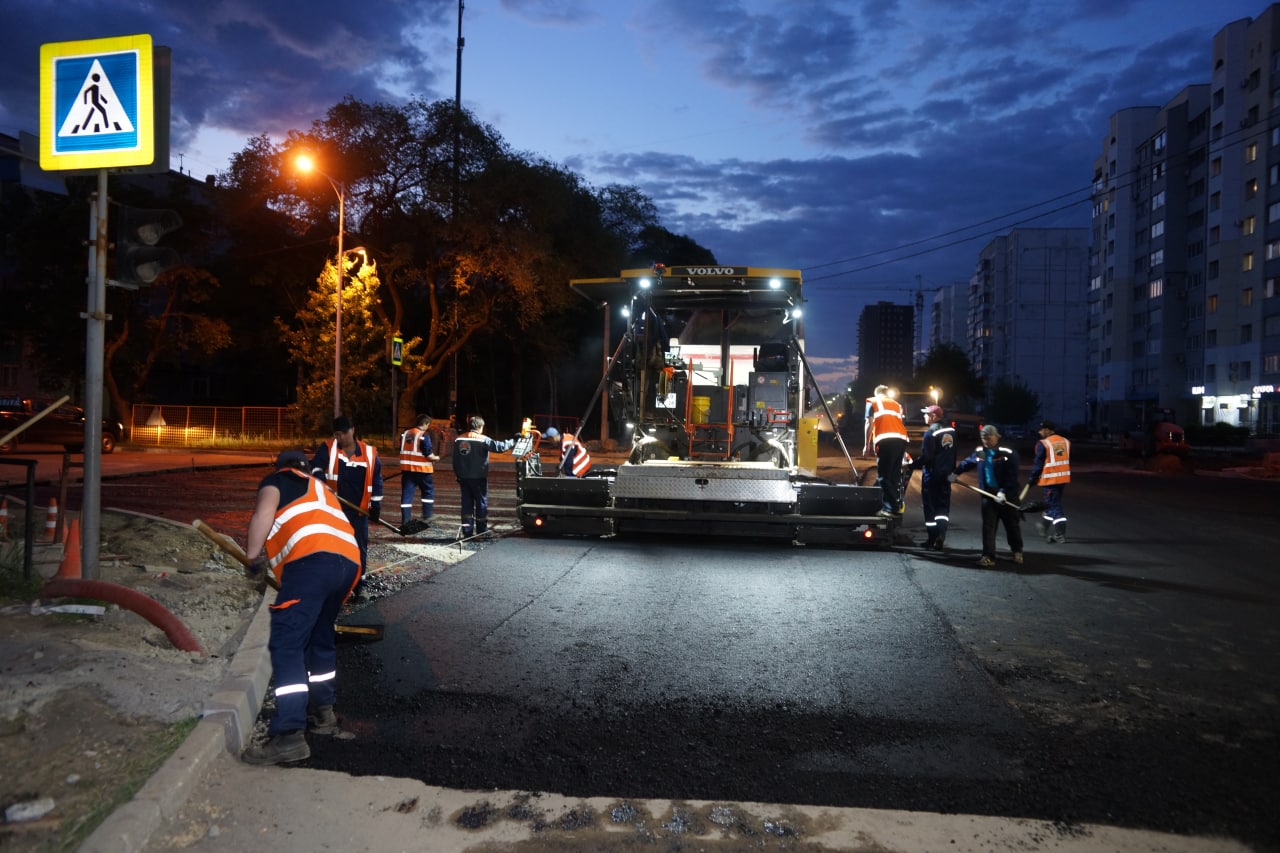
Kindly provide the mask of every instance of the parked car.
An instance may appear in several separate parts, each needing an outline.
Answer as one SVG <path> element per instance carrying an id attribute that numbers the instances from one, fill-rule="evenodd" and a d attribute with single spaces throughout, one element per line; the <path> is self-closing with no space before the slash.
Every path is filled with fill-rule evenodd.
<path id="1" fill-rule="evenodd" d="M 67 404 L 63 404 L 10 440 L 0 445 L 0 453 L 11 453 L 23 444 L 48 444 L 61 445 L 69 452 L 82 452 L 84 445 L 85 415 L 83 408 Z M 0 397 L 0 438 L 45 409 L 47 405 L 26 398 L 10 397 Z M 102 427 L 102 453 L 112 453 L 123 437 L 124 429 L 121 423 L 104 419 Z"/>

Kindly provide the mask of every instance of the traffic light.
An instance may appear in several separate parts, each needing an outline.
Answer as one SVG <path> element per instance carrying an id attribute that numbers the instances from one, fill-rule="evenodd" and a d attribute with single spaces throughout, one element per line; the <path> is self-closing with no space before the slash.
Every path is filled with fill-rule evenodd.
<path id="1" fill-rule="evenodd" d="M 161 273 L 181 263 L 181 256 L 172 248 L 158 245 L 160 238 L 182 226 L 181 217 L 173 210 L 153 210 L 122 207 L 119 219 L 118 237 L 115 246 L 115 276 L 112 283 L 125 287 L 134 288 L 152 284 Z"/>

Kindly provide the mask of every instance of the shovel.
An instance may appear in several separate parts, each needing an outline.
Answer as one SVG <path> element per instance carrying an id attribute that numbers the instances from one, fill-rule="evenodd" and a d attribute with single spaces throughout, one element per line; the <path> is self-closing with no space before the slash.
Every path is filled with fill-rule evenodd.
<path id="1" fill-rule="evenodd" d="M 252 563 L 234 539 L 217 531 L 201 520 L 197 519 L 192 522 L 193 527 L 222 550 L 234 558 L 246 568 L 252 568 Z M 381 639 L 384 629 L 382 625 L 361 626 L 334 624 L 336 634 L 354 635 L 375 639 Z M 279 582 L 269 570 L 265 575 L 265 582 L 277 591 L 280 589 Z"/>
<path id="2" fill-rule="evenodd" d="M 1045 505 L 1043 501 L 1039 501 L 1028 504 L 1019 504 L 1006 500 L 1002 502 L 1021 513 L 1043 510 Z M 957 480 L 956 483 L 977 493 L 1000 503 L 998 496 L 980 488 Z M 1024 496 L 1027 490 L 1025 487 L 1022 493 Z"/>
<path id="3" fill-rule="evenodd" d="M 430 528 L 428 523 L 418 519 L 413 519 L 398 527 L 379 517 L 376 522 L 382 525 L 402 536 L 409 536 Z M 368 518 L 370 513 L 358 505 L 335 494 L 335 496 L 342 505 L 351 509 Z"/>

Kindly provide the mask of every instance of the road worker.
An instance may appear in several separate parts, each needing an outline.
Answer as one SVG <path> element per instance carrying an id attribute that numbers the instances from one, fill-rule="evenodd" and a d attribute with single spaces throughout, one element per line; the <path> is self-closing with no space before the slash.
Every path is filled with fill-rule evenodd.
<path id="1" fill-rule="evenodd" d="M 317 451 L 311 462 L 311 473 L 320 478 L 346 502 L 343 508 L 353 528 L 360 551 L 361 579 L 353 595 L 356 600 L 363 599 L 369 537 L 369 523 L 379 521 L 383 497 L 383 480 L 381 462 L 375 447 L 371 443 L 358 441 L 354 434 L 354 426 L 349 417 L 342 415 L 333 420 L 333 438 L 324 442 Z"/>
<path id="2" fill-rule="evenodd" d="M 1000 434 L 996 426 L 989 424 L 981 429 L 982 444 L 958 464 L 950 479 L 952 483 L 959 474 L 977 468 L 978 486 L 985 493 L 981 499 L 982 539 L 982 553 L 978 565 L 985 567 L 995 566 L 995 539 L 998 526 L 1003 524 L 1015 565 L 1023 565 L 1023 542 L 1020 528 L 1021 514 L 1015 504 L 1010 502 L 1009 496 L 1017 497 L 1019 493 L 1018 474 L 1019 459 L 1015 450 L 1000 445 Z"/>
<path id="3" fill-rule="evenodd" d="M 428 429 L 432 419 L 429 414 L 419 414 L 415 421 L 415 426 L 402 434 L 399 461 L 402 481 L 400 510 L 402 527 L 410 522 L 413 512 L 413 502 L 415 490 L 420 494 L 422 521 L 429 524 L 434 511 L 434 462 L 441 458 L 435 454 Z"/>
<path id="4" fill-rule="evenodd" d="M 920 453 L 912 468 L 922 470 L 921 493 L 926 535 L 923 547 L 939 550 L 943 549 L 949 525 L 949 515 L 951 484 L 948 477 L 956 468 L 956 454 L 954 428 L 943 422 L 944 411 L 939 405 L 931 405 L 921 410 L 926 423 L 926 429 L 922 439 Z"/>
<path id="5" fill-rule="evenodd" d="M 490 453 L 510 450 L 514 444 L 514 440 L 497 440 L 483 434 L 486 421 L 480 416 L 471 416 L 468 421 L 469 431 L 455 438 L 452 459 L 454 472 L 460 486 L 461 510 L 461 533 L 463 538 L 487 533 L 487 478 Z"/>
<path id="6" fill-rule="evenodd" d="M 1065 487 L 1070 481 L 1070 441 L 1057 433 L 1055 424 L 1048 420 L 1041 422 L 1038 431 L 1041 439 L 1036 446 L 1029 483 L 1042 486 L 1045 505 L 1041 519 L 1038 523 L 1039 530 L 1049 543 L 1063 543 L 1066 537 L 1067 520 L 1062 505 L 1062 499 Z"/>
<path id="7" fill-rule="evenodd" d="M 334 622 L 360 575 L 360 552 L 351 525 L 335 496 L 320 480 L 307 474 L 308 459 L 300 450 L 280 453 L 275 470 L 261 481 L 254 510 L 249 523 L 245 552 L 255 575 L 271 571 L 280 584 L 275 603 L 271 605 L 269 650 L 272 664 L 276 710 L 269 725 L 267 742 L 250 746 L 241 756 L 246 763 L 268 765 L 304 760 L 311 755 L 304 730 L 323 735 L 334 735 L 339 727 L 335 713 L 336 641 Z"/>
<path id="8" fill-rule="evenodd" d="M 866 400 L 863 455 L 868 455 L 874 450 L 877 460 L 877 480 L 881 490 L 882 507 L 878 513 L 881 517 L 892 518 L 902 513 L 901 488 L 901 469 L 903 456 L 906 451 L 908 440 L 901 404 L 894 400 L 887 385 L 878 385 L 874 391 L 874 396 Z"/>
<path id="9" fill-rule="evenodd" d="M 579 441 L 576 435 L 567 431 L 563 435 L 561 443 L 561 451 L 562 455 L 560 468 L 563 476 L 570 477 L 583 477 L 591 468 L 591 459 L 585 444 Z"/>

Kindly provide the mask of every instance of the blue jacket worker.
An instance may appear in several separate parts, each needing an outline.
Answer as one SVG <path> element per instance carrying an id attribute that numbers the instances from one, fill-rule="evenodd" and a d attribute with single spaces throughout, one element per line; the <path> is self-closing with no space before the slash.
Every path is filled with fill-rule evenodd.
<path id="1" fill-rule="evenodd" d="M 949 515 L 951 488 L 949 477 L 956 468 L 956 445 L 954 428 L 943 422 L 944 411 L 940 406 L 933 405 L 922 409 L 926 425 L 919 454 L 912 467 L 922 471 L 921 494 L 926 533 L 923 547 L 939 550 L 943 549 L 949 525 Z"/>
<path id="2" fill-rule="evenodd" d="M 456 437 L 454 443 L 452 460 L 454 472 L 459 484 L 461 503 L 461 532 L 463 538 L 487 533 L 487 479 L 490 453 L 510 450 L 514 444 L 513 440 L 497 440 L 484 435 L 485 420 L 481 417 L 472 415 L 469 419 L 469 431 Z"/>
<path id="3" fill-rule="evenodd" d="M 990 495 L 981 497 L 982 537 L 982 554 L 978 565 L 989 567 L 995 564 L 995 539 L 998 525 L 1003 524 L 1008 544 L 1015 564 L 1023 564 L 1023 542 L 1020 528 L 1021 514 L 1007 497 L 1019 495 L 1018 469 L 1019 459 L 1015 450 L 1000 445 L 1000 433 L 994 425 L 988 424 L 981 429 L 982 445 L 958 464 L 954 476 L 977 468 L 978 488 Z"/>

